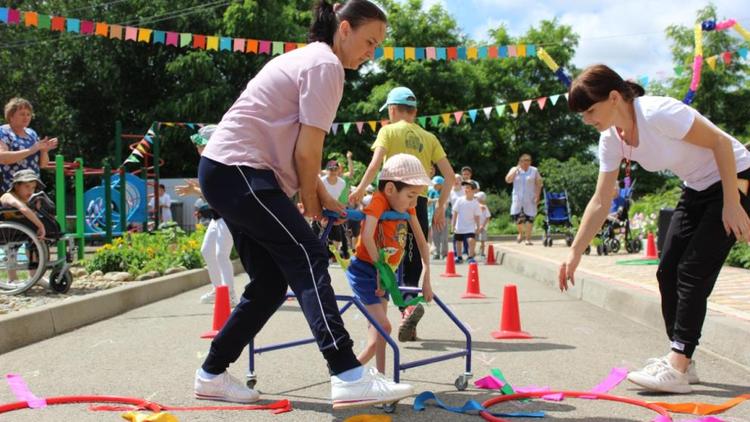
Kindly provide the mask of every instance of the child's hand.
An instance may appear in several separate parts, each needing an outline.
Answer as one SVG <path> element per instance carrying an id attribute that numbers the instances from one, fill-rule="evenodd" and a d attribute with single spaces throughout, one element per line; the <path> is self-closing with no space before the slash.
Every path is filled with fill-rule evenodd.
<path id="1" fill-rule="evenodd" d="M 384 297 L 386 292 L 385 291 L 382 287 L 380 281 L 380 276 L 379 272 L 377 272 L 376 279 L 376 286 L 375 295 L 378 297 Z"/>
<path id="2" fill-rule="evenodd" d="M 425 275 L 423 282 L 422 289 L 422 293 L 424 298 L 426 302 L 431 302 L 433 298 L 433 293 L 429 279 L 429 275 Z"/>
<path id="3" fill-rule="evenodd" d="M 43 225 L 39 226 L 37 226 L 37 236 L 41 239 L 43 239 L 45 237 L 46 233 L 46 231 Z"/>

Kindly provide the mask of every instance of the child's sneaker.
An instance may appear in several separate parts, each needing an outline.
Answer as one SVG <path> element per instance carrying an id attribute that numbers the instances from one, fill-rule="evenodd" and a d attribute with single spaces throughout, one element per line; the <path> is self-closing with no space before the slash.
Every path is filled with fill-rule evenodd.
<path id="1" fill-rule="evenodd" d="M 212 288 L 212 290 L 201 296 L 200 301 L 201 304 L 213 304 L 215 301 L 216 292 L 215 288 Z"/>
<path id="2" fill-rule="evenodd" d="M 402 342 L 413 341 L 416 339 L 416 328 L 418 323 L 424 314 L 424 307 L 420 304 L 407 307 L 402 313 L 402 321 L 400 327 L 399 326 L 398 340 Z"/>
<path id="3" fill-rule="evenodd" d="M 630 372 L 627 376 L 628 380 L 651 391 L 683 394 L 693 392 L 688 380 L 688 375 L 673 368 L 668 361 L 661 359 L 652 360 L 652 361 L 639 371 Z"/>
<path id="4" fill-rule="evenodd" d="M 382 375 L 375 368 L 371 368 L 365 371 L 359 380 L 350 382 L 343 381 L 335 375 L 331 377 L 331 391 L 332 405 L 333 409 L 344 409 L 357 407 L 370 406 L 382 403 L 393 403 L 410 396 L 414 394 L 413 387 L 407 384 L 396 383 Z"/>
<path id="5" fill-rule="evenodd" d="M 463 262 L 462 256 L 461 258 L 460 256 L 455 258 L 455 263 L 458 264 L 462 264 Z"/>
<path id="6" fill-rule="evenodd" d="M 226 371 L 212 379 L 208 380 L 200 377 L 199 373 L 200 369 L 196 371 L 194 386 L 194 391 L 196 399 L 223 401 L 241 403 L 251 403 L 259 400 L 259 393 L 256 391 L 247 387 L 243 382 L 233 377 Z"/>

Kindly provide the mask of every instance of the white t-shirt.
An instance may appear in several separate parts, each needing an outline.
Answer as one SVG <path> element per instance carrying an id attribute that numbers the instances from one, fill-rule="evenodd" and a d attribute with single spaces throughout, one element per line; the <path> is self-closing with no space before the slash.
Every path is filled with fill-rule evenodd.
<path id="1" fill-rule="evenodd" d="M 452 189 L 450 195 L 449 200 L 452 208 L 453 207 L 454 207 L 457 200 L 465 196 L 465 193 L 463 187 L 457 191 L 454 189 Z"/>
<path id="2" fill-rule="evenodd" d="M 302 123 L 329 132 L 342 96 L 345 79 L 344 67 L 328 45 L 322 42 L 315 42 L 281 55 L 268 62 L 253 78 L 239 97 L 225 114 L 203 152 L 203 156 L 226 165 L 237 165 L 273 171 L 281 188 L 289 197 L 300 188 L 293 156 Z"/>
<path id="3" fill-rule="evenodd" d="M 327 176 L 322 176 L 320 177 L 327 191 L 334 199 L 338 200 L 346 186 L 346 182 L 343 178 L 337 177 L 337 180 L 335 184 L 330 184 Z"/>
<path id="4" fill-rule="evenodd" d="M 161 223 L 172 221 L 171 204 L 171 197 L 166 193 L 165 193 L 159 197 L 159 203 L 161 210 Z M 155 205 L 155 202 L 153 196 L 150 200 L 149 205 L 152 209 Z"/>
<path id="5" fill-rule="evenodd" d="M 479 202 L 476 199 L 468 200 L 464 197 L 460 197 L 453 206 L 453 211 L 454 215 L 457 214 L 455 227 L 454 228 L 454 233 L 459 234 L 475 233 L 478 228 L 475 221 L 475 217 L 481 217 L 481 211 Z"/>
<path id="6" fill-rule="evenodd" d="M 638 131 L 639 145 L 632 148 L 621 141 L 614 127 L 600 133 L 599 146 L 600 172 L 610 172 L 619 169 L 621 161 L 627 157 L 636 162 L 648 171 L 657 171 L 668 170 L 682 179 L 686 187 L 701 191 L 721 180 L 717 165 L 712 150 L 688 143 L 684 138 L 696 118 L 701 119 L 713 126 L 711 122 L 694 109 L 675 99 L 667 97 L 643 96 L 634 100 Z M 737 172 L 750 168 L 750 153 L 738 140 L 722 131 L 723 134 L 731 140 L 736 162 Z"/>
<path id="7" fill-rule="evenodd" d="M 491 216 L 491 212 L 490 212 L 488 207 L 485 205 L 480 204 L 480 212 L 481 210 L 480 219 L 480 227 L 485 224 L 485 223 Z"/>

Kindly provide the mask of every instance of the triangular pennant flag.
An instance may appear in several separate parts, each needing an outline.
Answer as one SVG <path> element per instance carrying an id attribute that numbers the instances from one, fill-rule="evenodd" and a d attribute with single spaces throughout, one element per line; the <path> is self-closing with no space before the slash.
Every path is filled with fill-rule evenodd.
<path id="1" fill-rule="evenodd" d="M 564 96 L 566 100 L 567 101 L 569 97 L 569 93 L 565 93 Z"/>
<path id="2" fill-rule="evenodd" d="M 532 100 L 524 100 L 522 103 L 525 110 L 528 113 L 530 109 L 532 102 Z"/>
<path id="3" fill-rule="evenodd" d="M 364 127 L 364 122 L 362 121 L 358 121 L 355 123 L 359 134 L 361 134 Z"/>
<path id="4" fill-rule="evenodd" d="M 348 132 L 351 126 L 351 122 L 346 122 L 344 123 L 343 124 L 344 134 L 348 134 Z"/>
<path id="5" fill-rule="evenodd" d="M 470 118 L 472 123 L 474 123 L 476 119 L 477 115 L 477 110 L 475 109 L 473 109 L 468 111 L 469 115 Z"/>
<path id="6" fill-rule="evenodd" d="M 677 76 L 681 76 L 685 69 L 683 65 L 677 65 L 674 69 L 675 73 Z"/>
<path id="7" fill-rule="evenodd" d="M 453 113 L 457 124 L 460 124 L 462 120 L 463 114 L 464 116 L 464 111 L 457 111 Z"/>
<path id="8" fill-rule="evenodd" d="M 513 102 L 515 103 L 510 103 L 511 111 L 512 109 L 512 113 L 515 117 L 518 114 L 519 104 L 518 102 Z"/>
<path id="9" fill-rule="evenodd" d="M 716 70 L 717 56 L 713 56 L 706 58 L 706 62 L 712 70 Z"/>
<path id="10" fill-rule="evenodd" d="M 491 114 L 492 108 L 493 107 L 485 107 L 483 110 L 485 115 L 487 119 L 489 119 Z"/>
<path id="11" fill-rule="evenodd" d="M 138 158 L 142 158 L 143 156 L 143 155 L 138 149 L 134 149 L 131 155 L 137 156 Z"/>
<path id="12" fill-rule="evenodd" d="M 746 47 L 743 47 L 738 50 L 738 54 L 744 59 L 746 59 L 750 50 Z"/>
<path id="13" fill-rule="evenodd" d="M 434 116 L 430 116 L 431 122 L 433 127 L 437 127 L 439 123 L 439 118 L 441 118 L 437 115 L 432 115 Z"/>
<path id="14" fill-rule="evenodd" d="M 647 87 L 649 83 L 649 79 L 648 75 L 642 75 L 638 80 L 640 84 L 643 88 L 645 88 Z"/>
<path id="15" fill-rule="evenodd" d="M 426 127 L 427 119 L 427 117 L 425 116 L 421 116 L 417 118 L 419 125 L 423 127 L 424 128 Z"/>
<path id="16" fill-rule="evenodd" d="M 722 53 L 722 59 L 725 65 L 727 65 L 731 63 L 732 54 L 728 51 L 726 51 Z"/>
<path id="17" fill-rule="evenodd" d="M 553 107 L 554 106 L 555 106 L 558 100 L 560 95 L 558 94 L 554 95 L 549 96 L 549 99 Z"/>
<path id="18" fill-rule="evenodd" d="M 546 104 L 547 98 L 548 97 L 541 97 L 536 100 L 539 106 L 540 110 L 543 110 Z"/>
<path id="19" fill-rule="evenodd" d="M 502 104 L 497 106 L 496 105 L 495 109 L 498 115 L 498 117 L 502 117 L 504 115 L 505 109 L 505 104 Z"/>
<path id="20" fill-rule="evenodd" d="M 143 146 L 142 144 L 138 144 L 136 147 L 136 150 L 140 151 L 141 153 L 146 154 L 148 150 L 148 149 Z"/>
<path id="21" fill-rule="evenodd" d="M 339 123 L 333 123 L 331 129 L 332 134 L 335 136 L 337 133 L 339 125 Z"/>
<path id="22" fill-rule="evenodd" d="M 440 115 L 445 125 L 449 125 L 450 123 L 450 113 L 444 113 Z"/>
<path id="23" fill-rule="evenodd" d="M 140 161 L 138 157 L 137 158 L 134 154 L 130 154 L 125 161 L 125 163 L 139 163 Z"/>
<path id="24" fill-rule="evenodd" d="M 372 121 L 368 121 L 368 125 L 369 125 L 373 133 L 377 132 L 376 131 L 376 128 L 377 122 L 373 120 Z"/>

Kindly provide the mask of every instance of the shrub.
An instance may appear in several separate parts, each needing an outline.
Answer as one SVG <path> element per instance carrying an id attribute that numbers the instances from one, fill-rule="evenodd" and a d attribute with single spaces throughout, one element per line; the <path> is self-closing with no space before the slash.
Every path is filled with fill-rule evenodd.
<path id="1" fill-rule="evenodd" d="M 544 180 L 544 187 L 549 192 L 567 192 L 572 215 L 581 215 L 595 190 L 599 170 L 597 164 L 592 162 L 584 163 L 572 158 L 565 162 L 552 158 L 542 160 L 539 166 L 539 170 Z M 540 201 L 544 200 L 543 196 Z"/>

